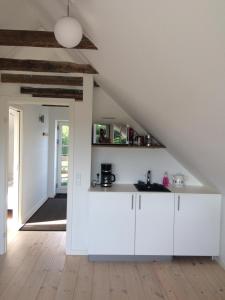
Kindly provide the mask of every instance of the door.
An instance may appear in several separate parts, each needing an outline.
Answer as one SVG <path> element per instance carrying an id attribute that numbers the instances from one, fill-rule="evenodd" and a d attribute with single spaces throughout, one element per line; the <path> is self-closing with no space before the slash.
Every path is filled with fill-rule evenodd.
<path id="1" fill-rule="evenodd" d="M 174 193 L 139 193 L 136 202 L 136 226 L 135 249 L 135 255 L 173 255 L 173 233 L 174 211 Z"/>
<path id="2" fill-rule="evenodd" d="M 59 121 L 58 124 L 57 128 L 58 132 L 57 145 L 57 177 L 56 192 L 59 193 L 67 193 L 68 180 L 69 156 L 69 122 L 63 121 Z"/>
<path id="3" fill-rule="evenodd" d="M 219 255 L 220 224 L 220 207 L 221 197 L 220 195 L 200 194 L 175 194 L 175 214 L 174 237 L 174 255 L 204 256 L 215 256 Z"/>
<path id="4" fill-rule="evenodd" d="M 135 195 L 130 193 L 97 192 L 91 192 L 89 199 L 89 244 L 88 251 L 89 255 L 134 255 L 134 243 L 135 221 Z"/>
<path id="5" fill-rule="evenodd" d="M 7 202 L 8 211 L 12 211 L 12 217 L 13 223 L 16 227 L 18 225 L 19 217 L 19 179 L 20 157 L 20 113 L 17 109 L 9 108 L 9 141 L 8 139 L 9 144 L 8 163 L 8 204 Z M 12 222 L 9 223 L 12 225 Z"/>

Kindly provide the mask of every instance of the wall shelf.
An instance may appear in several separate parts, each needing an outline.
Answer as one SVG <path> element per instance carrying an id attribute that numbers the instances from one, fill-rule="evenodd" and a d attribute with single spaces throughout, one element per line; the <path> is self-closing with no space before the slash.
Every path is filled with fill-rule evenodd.
<path id="1" fill-rule="evenodd" d="M 111 148 L 109 147 L 116 148 L 128 148 L 149 149 L 165 149 L 166 147 L 162 145 L 153 145 L 149 147 L 147 146 L 130 145 L 128 144 L 92 144 L 93 147 L 104 147 Z"/>

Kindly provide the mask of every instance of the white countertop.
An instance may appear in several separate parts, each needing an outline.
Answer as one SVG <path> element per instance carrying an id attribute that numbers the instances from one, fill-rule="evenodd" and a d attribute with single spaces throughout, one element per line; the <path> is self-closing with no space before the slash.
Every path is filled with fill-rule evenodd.
<path id="1" fill-rule="evenodd" d="M 220 194 L 218 191 L 210 187 L 206 186 L 192 186 L 176 187 L 170 186 L 169 189 L 171 192 L 176 193 L 184 193 L 203 194 Z M 89 192 L 132 192 L 130 193 L 138 192 L 136 188 L 135 188 L 133 184 L 113 184 L 112 187 L 104 188 L 100 186 L 92 187 L 89 188 Z"/>
<path id="2" fill-rule="evenodd" d="M 217 190 L 211 187 L 207 186 L 190 186 L 178 187 L 170 186 L 169 189 L 171 192 L 178 193 L 185 193 L 202 194 L 220 194 Z"/>
<path id="3" fill-rule="evenodd" d="M 89 188 L 89 192 L 129 192 L 134 193 L 132 192 L 137 192 L 137 191 L 133 184 L 113 184 L 112 187 L 105 188 L 100 186 L 92 187 Z"/>

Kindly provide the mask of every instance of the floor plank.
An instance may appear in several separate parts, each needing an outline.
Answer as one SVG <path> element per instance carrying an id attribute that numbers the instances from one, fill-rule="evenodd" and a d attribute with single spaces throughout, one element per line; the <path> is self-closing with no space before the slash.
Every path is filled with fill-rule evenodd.
<path id="1" fill-rule="evenodd" d="M 110 296 L 109 277 L 109 263 L 105 263 L 99 262 L 101 263 L 95 263 L 94 266 L 93 285 L 92 299 L 95 300 L 110 300 Z"/>
<path id="2" fill-rule="evenodd" d="M 89 262 L 87 256 L 65 256 L 65 232 L 25 232 L 21 231 L 13 234 L 13 236 L 10 240 L 7 254 L 0 257 L 0 300 L 122 300 L 225 300 L 225 271 L 214 261 L 209 258 L 176 258 L 170 262 L 144 262 L 140 263 L 104 262 Z"/>
<path id="3" fill-rule="evenodd" d="M 184 275 L 195 291 L 196 295 L 197 295 L 198 299 L 211 300 L 224 299 L 222 295 L 220 296 L 217 292 L 215 288 L 213 286 L 210 280 L 207 280 L 206 270 L 203 268 L 205 267 L 199 268 L 197 262 L 196 264 L 196 259 L 186 259 L 186 258 L 180 260 L 180 265 L 182 272 L 183 270 Z"/>
<path id="4" fill-rule="evenodd" d="M 113 300 L 127 300 L 129 299 L 128 294 L 125 276 L 124 273 L 124 265 L 120 263 L 110 263 L 109 266 L 109 274 L 110 294 L 110 299 Z"/>
<path id="5" fill-rule="evenodd" d="M 153 300 L 158 300 L 167 299 L 165 292 L 163 294 L 163 289 L 157 274 L 154 269 L 154 262 L 150 263 L 139 263 L 137 267 L 140 275 L 142 284 L 146 297 Z"/>

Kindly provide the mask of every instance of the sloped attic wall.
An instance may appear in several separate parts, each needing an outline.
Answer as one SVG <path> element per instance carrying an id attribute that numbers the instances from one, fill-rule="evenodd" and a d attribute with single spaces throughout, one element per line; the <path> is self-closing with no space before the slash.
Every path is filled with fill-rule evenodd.
<path id="1" fill-rule="evenodd" d="M 99 47 L 98 53 L 84 52 L 88 59 L 100 73 L 99 81 L 114 99 L 115 97 L 122 107 L 126 107 L 129 113 L 147 129 L 151 128 L 154 134 L 165 143 L 172 154 L 197 176 L 214 185 L 225 195 L 225 161 L 224 157 L 225 149 L 225 103 L 224 99 L 225 91 L 224 79 L 225 75 L 225 2 L 221 0 L 217 1 L 194 0 L 186 1 L 173 0 L 168 2 L 162 1 L 122 1 L 117 0 L 109 3 L 102 0 L 94 0 L 90 2 L 78 0 L 74 0 L 75 10 L 85 28 Z M 223 241 L 222 256 L 225 262 L 225 241 Z M 225 236 L 224 231 L 221 236 Z M 225 217 L 225 208 L 223 213 Z"/>
<path id="2" fill-rule="evenodd" d="M 93 123 L 95 122 L 99 122 L 109 124 L 113 122 L 118 124 L 122 124 L 129 125 L 137 131 L 139 135 L 144 135 L 146 134 L 146 130 L 139 125 L 134 119 L 130 117 L 131 116 L 117 104 L 102 88 L 94 88 L 94 92 L 93 113 Z"/>
<path id="3" fill-rule="evenodd" d="M 187 1 L 173 0 L 168 2 L 147 0 L 139 1 L 117 0 L 113 1 L 95 0 L 91 1 L 73 0 L 72 14 L 79 18 L 86 31 L 99 48 L 97 52 L 86 51 L 82 52 L 99 72 L 98 81 L 113 98 L 118 99 L 118 103 L 145 128 L 151 129 L 156 136 L 165 143 L 171 153 L 197 176 L 214 185 L 225 195 L 225 164 L 224 160 L 225 146 L 225 103 L 224 99 L 225 91 L 224 79 L 225 75 L 225 2 L 221 0 L 216 1 L 204 0 L 193 0 Z M 59 11 L 51 14 L 49 8 L 50 0 L 41 5 L 49 4 L 47 9 L 52 18 L 52 23 L 58 17 Z M 225 253 L 225 244 L 221 252 Z"/>
<path id="4" fill-rule="evenodd" d="M 155 182 L 161 183 L 165 171 L 167 171 L 172 182 L 172 175 L 178 173 L 185 174 L 186 185 L 201 185 L 201 183 L 173 157 L 168 153 L 167 149 L 122 149 L 100 147 L 92 147 L 92 179 L 96 178 L 96 174 L 100 173 L 101 163 L 106 162 L 112 163 L 113 171 L 116 176 L 116 182 L 119 183 L 128 184 L 136 182 L 140 180 L 146 181 L 146 173 L 149 168 L 152 172 L 152 181 Z M 146 131 L 118 105 L 119 104 L 100 88 L 94 88 L 93 111 L 93 122 L 110 123 L 115 123 L 128 124 L 134 128 L 140 135 L 145 135 Z M 113 117 L 113 120 L 105 120 L 104 117 Z"/>

